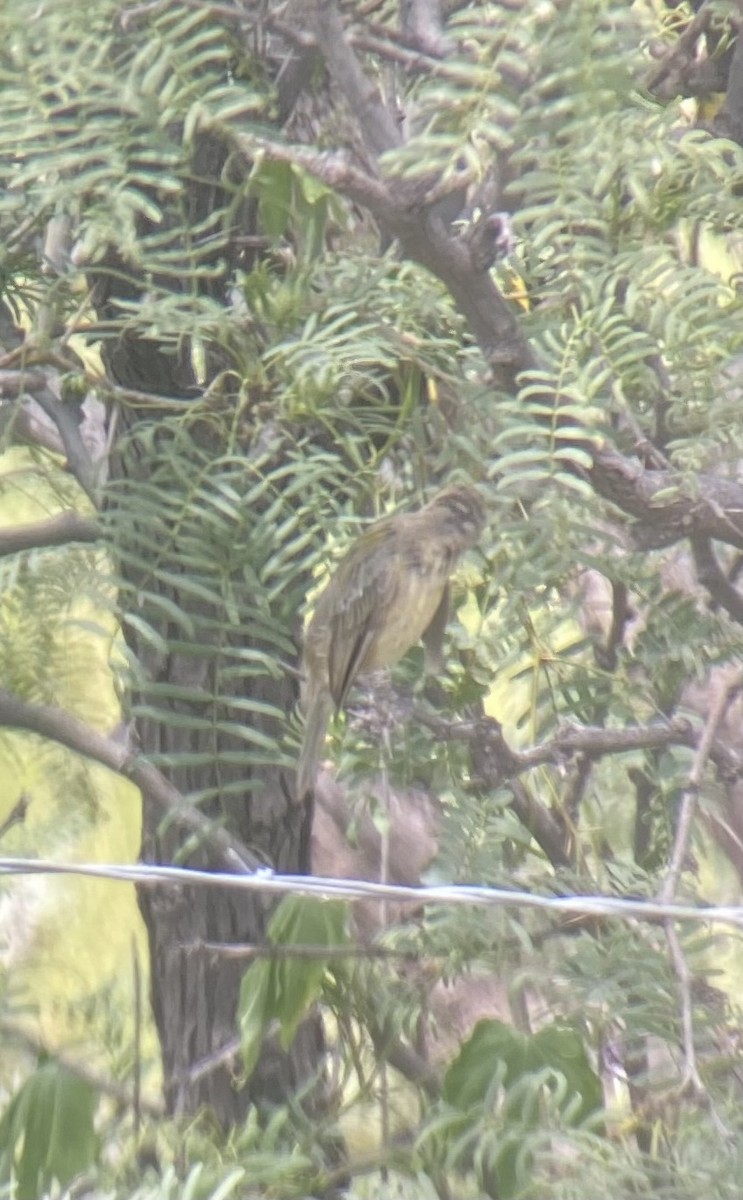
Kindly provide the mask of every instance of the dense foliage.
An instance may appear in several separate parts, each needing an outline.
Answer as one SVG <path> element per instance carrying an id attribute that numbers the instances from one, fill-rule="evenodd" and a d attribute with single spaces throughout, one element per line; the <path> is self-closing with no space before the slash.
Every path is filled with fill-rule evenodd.
<path id="1" fill-rule="evenodd" d="M 592 894 L 705 904 L 738 899 L 743 871 L 739 739 L 743 599 L 737 587 L 743 543 L 740 407 L 743 65 L 733 4 L 546 0 L 526 3 L 241 3 L 12 1 L 0 11 L 0 223 L 2 498 L 17 497 L 16 523 L 34 521 L 23 547 L 2 544 L 3 723 L 39 733 L 38 706 L 52 704 L 110 735 L 112 722 L 73 697 L 65 676 L 103 671 L 123 702 L 118 746 L 133 734 L 156 775 L 133 774 L 136 754 L 107 762 L 143 786 L 143 860 L 199 866 L 311 871 L 309 815 L 291 800 L 298 735 L 296 653 L 306 598 L 363 518 L 420 500 L 444 479 L 467 476 L 489 497 L 489 530 L 457 577 L 444 674 L 432 689 L 415 650 L 394 673 L 394 687 L 335 724 L 328 750 L 339 770 L 319 783 L 316 821 L 341 807 L 344 851 L 372 846 L 375 877 L 488 885 L 541 895 Z M 147 1121 L 103 1100 L 94 1137 L 88 1088 L 46 1062 L 9 1098 L 0 1127 L 0 1167 L 28 1197 L 86 1167 L 110 1194 L 127 1195 L 129 1159 L 140 1153 L 136 1197 L 329 1194 L 346 1185 L 419 1196 L 736 1197 L 741 1169 L 737 938 L 722 926 L 593 916 L 571 919 L 524 907 L 431 906 L 418 914 L 288 899 L 142 886 L 140 900 L 149 936 L 153 1017 L 162 1049 L 167 1119 Z M 80 1144 L 37 1160 L 29 1149 L 61 1086 L 78 1088 Z M 74 508 L 85 518 L 80 535 L 53 545 L 43 517 Z M 66 765 L 67 821 L 90 803 L 89 782 Z M 260 942 L 270 952 L 250 964 L 203 946 Z M 87 437 L 80 400 L 104 400 L 108 427 Z M 80 726 L 59 724 L 50 736 L 86 756 Z M 414 841 L 437 841 L 437 854 L 403 860 Z M 19 734 L 5 734 L 0 753 L 19 756 Z"/>

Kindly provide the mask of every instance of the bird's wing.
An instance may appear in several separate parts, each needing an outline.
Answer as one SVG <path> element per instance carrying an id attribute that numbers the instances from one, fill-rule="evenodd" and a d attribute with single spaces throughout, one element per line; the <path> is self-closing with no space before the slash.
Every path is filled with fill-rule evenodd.
<path id="1" fill-rule="evenodd" d="M 314 688 L 306 699 L 306 719 L 303 739 L 298 760 L 296 778 L 296 800 L 301 804 L 313 793 L 318 764 L 322 756 L 322 749 L 332 711 L 332 702 L 326 690 Z"/>
<path id="2" fill-rule="evenodd" d="M 361 537 L 337 571 L 344 577 L 338 580 L 337 596 L 343 596 L 334 613 L 328 663 L 328 672 L 331 694 L 338 710 L 343 707 L 350 689 L 369 656 L 381 623 L 395 602 L 400 580 L 396 530 L 385 522 L 370 530 Z"/>
<path id="3" fill-rule="evenodd" d="M 443 641 L 449 615 L 450 601 L 450 589 L 448 581 L 443 589 L 440 602 L 428 626 L 422 634 L 422 638 L 425 649 L 427 671 L 432 674 L 437 674 L 441 672 L 443 665 Z"/>

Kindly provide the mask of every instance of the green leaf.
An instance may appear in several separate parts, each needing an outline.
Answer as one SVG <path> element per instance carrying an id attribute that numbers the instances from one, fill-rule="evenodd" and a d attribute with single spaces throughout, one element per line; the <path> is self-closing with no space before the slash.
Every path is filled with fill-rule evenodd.
<path id="1" fill-rule="evenodd" d="M 288 1049 L 304 1016 L 321 993 L 323 980 L 332 958 L 314 954 L 304 956 L 300 953 L 295 957 L 267 958 L 252 964 L 243 977 L 240 996 L 239 1015 L 243 1061 L 246 1073 L 250 1074 L 255 1067 L 266 1026 L 272 1021 L 278 1021 L 281 1028 L 280 1040 L 284 1049 Z M 268 941 L 274 946 L 319 948 L 341 945 L 347 941 L 347 906 L 342 902 L 287 896 L 278 905 L 267 926 Z"/>
<path id="2" fill-rule="evenodd" d="M 252 964 L 245 973 L 241 983 L 238 1010 L 238 1024 L 240 1035 L 243 1065 L 246 1076 L 250 1076 L 258 1060 L 266 1026 L 270 1018 L 273 1005 L 273 992 L 272 965 L 270 961 L 263 959 Z"/>
<path id="3" fill-rule="evenodd" d="M 580 1098 L 580 1104 L 574 1115 L 574 1122 L 578 1124 L 601 1109 L 603 1102 L 603 1093 L 600 1079 L 592 1067 L 583 1042 L 577 1031 L 568 1027 L 549 1025 L 540 1030 L 532 1037 L 529 1057 L 535 1067 L 541 1064 L 558 1072 L 564 1076 L 570 1095 Z"/>
<path id="4" fill-rule="evenodd" d="M 270 238 L 277 240 L 284 234 L 290 219 L 294 177 L 291 165 L 262 159 L 251 174 L 250 188 L 258 194 L 261 225 Z"/>
<path id="5" fill-rule="evenodd" d="M 97 1097 L 90 1085 L 76 1077 L 54 1060 L 44 1063 L 27 1079 L 11 1102 L 0 1123 L 0 1153 L 5 1177 L 16 1174 L 18 1200 L 34 1200 L 56 1182 L 64 1187 L 73 1177 L 93 1164 L 99 1150 L 93 1123 Z"/>
<path id="6" fill-rule="evenodd" d="M 526 1062 L 526 1038 L 511 1027 L 497 1020 L 483 1020 L 478 1022 L 472 1034 L 461 1047 L 459 1053 L 445 1075 L 442 1093 L 445 1101 L 463 1110 L 485 1100 L 500 1063 L 505 1066 L 504 1086 L 506 1087 L 525 1070 Z"/>
<path id="7" fill-rule="evenodd" d="M 467 1108 L 485 1101 L 494 1079 L 499 1078 L 506 1092 L 524 1077 L 548 1069 L 564 1077 L 569 1099 L 578 1098 L 579 1104 L 573 1119 L 578 1123 L 601 1108 L 602 1094 L 600 1080 L 591 1066 L 580 1036 L 574 1029 L 554 1025 L 545 1027 L 530 1037 L 497 1020 L 483 1020 L 478 1023 L 446 1074 L 443 1089 L 444 1098 L 457 1108 Z"/>
<path id="8" fill-rule="evenodd" d="M 284 898 L 271 919 L 268 930 L 270 939 L 275 945 L 317 948 L 344 944 L 347 940 L 347 905 L 339 901 L 327 901 L 288 896 Z M 285 1049 L 291 1044 L 299 1024 L 310 1007 L 321 993 L 323 979 L 332 959 L 316 956 L 305 958 L 301 956 L 279 960 L 275 964 L 276 1007 L 273 1014 L 281 1024 L 281 1042 Z"/>

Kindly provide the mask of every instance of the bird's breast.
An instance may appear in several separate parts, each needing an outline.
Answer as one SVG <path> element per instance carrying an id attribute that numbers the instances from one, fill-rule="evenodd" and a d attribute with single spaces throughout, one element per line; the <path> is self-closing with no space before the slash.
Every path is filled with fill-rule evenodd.
<path id="1" fill-rule="evenodd" d="M 388 666 L 401 658 L 412 645 L 419 641 L 431 622 L 440 604 L 451 566 L 447 555 L 418 552 L 417 547 L 406 559 L 405 569 L 400 572 L 395 601 L 379 624 L 360 669 L 366 671 Z"/>

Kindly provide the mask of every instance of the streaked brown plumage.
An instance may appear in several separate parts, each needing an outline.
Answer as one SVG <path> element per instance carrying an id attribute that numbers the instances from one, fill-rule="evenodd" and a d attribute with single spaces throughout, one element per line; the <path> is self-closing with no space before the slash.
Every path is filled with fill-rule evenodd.
<path id="1" fill-rule="evenodd" d="M 448 613 L 448 580 L 460 556 L 476 542 L 485 524 L 484 504 L 475 489 L 464 485 L 451 485 L 416 512 L 395 514 L 377 521 L 364 531 L 342 558 L 317 603 L 304 640 L 302 705 L 307 723 L 297 769 L 297 799 L 302 800 L 311 792 L 330 715 L 343 707 L 357 675 L 394 664 L 415 643 L 422 638 L 431 657 L 439 652 Z"/>

